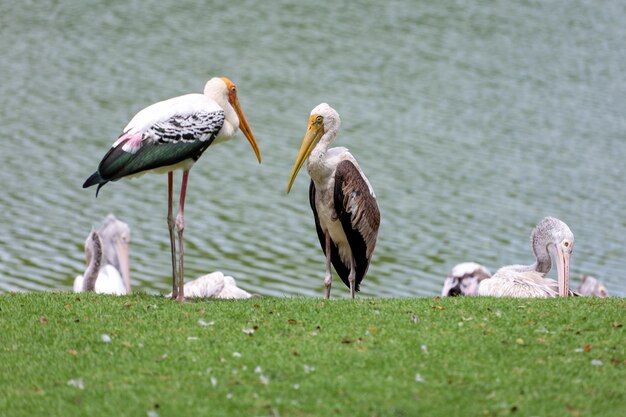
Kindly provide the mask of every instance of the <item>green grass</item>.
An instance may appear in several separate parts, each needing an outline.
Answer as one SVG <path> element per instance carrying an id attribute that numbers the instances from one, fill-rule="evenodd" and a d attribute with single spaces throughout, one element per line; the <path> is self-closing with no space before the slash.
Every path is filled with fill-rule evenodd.
<path id="1" fill-rule="evenodd" d="M 138 294 L 126 297 L 63 293 L 36 293 L 0 295 L 0 416 L 180 416 L 184 415 L 237 416 L 456 416 L 626 416 L 624 320 L 625 300 L 578 298 L 543 300 L 472 298 L 369 299 L 341 300 L 262 298 L 240 301 L 202 301 L 180 304 L 167 299 Z M 103 342 L 102 335 L 110 336 L 111 342 Z"/>

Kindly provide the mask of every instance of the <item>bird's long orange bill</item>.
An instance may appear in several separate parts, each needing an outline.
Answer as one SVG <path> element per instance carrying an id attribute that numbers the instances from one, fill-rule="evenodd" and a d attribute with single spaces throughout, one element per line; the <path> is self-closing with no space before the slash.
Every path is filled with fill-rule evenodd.
<path id="1" fill-rule="evenodd" d="M 249 142 L 252 147 L 260 164 L 262 159 L 258 145 L 255 140 L 250 127 L 244 114 L 238 99 L 236 87 L 228 78 L 222 77 L 222 79 L 226 84 L 229 92 L 228 99 L 230 103 L 235 110 L 239 119 L 239 127 Z"/>
<path id="2" fill-rule="evenodd" d="M 252 147 L 254 151 L 259 163 L 261 163 L 262 159 L 259 148 L 252 133 L 251 129 L 239 104 L 238 99 L 233 106 L 239 118 L 240 124 L 240 128 Z"/>
<path id="3" fill-rule="evenodd" d="M 570 265 L 570 259 L 571 253 L 563 251 L 562 247 L 557 247 L 557 270 L 558 278 L 559 296 L 569 296 L 569 287 Z"/>
<path id="4" fill-rule="evenodd" d="M 287 188 L 287 193 L 289 193 L 293 183 L 298 173 L 305 161 L 319 142 L 324 133 L 324 128 L 322 123 L 316 123 L 317 115 L 311 115 L 309 121 L 309 125 L 298 154 L 293 168 L 291 174 Z"/>

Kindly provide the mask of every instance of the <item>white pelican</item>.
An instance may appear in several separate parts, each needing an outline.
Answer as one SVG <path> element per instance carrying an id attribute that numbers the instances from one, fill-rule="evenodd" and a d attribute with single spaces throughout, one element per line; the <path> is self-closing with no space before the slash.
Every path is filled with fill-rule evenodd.
<path id="1" fill-rule="evenodd" d="M 485 279 L 491 277 L 491 272 L 484 266 L 474 262 L 466 262 L 455 265 L 445 280 L 441 295 L 444 296 L 456 296 L 460 295 L 469 296 L 477 296 L 480 282 Z"/>
<path id="2" fill-rule="evenodd" d="M 85 250 L 87 267 L 85 271 L 84 275 L 78 275 L 74 281 L 73 288 L 75 292 L 93 292 L 105 294 L 123 295 L 129 293 L 129 279 L 114 266 L 104 262 L 104 243 L 98 231 L 92 230 L 88 236 L 85 243 Z M 120 264 L 124 265 L 128 265 L 128 259 L 119 259 L 128 255 L 126 250 L 126 253 L 117 253 L 115 256 Z"/>
<path id="3" fill-rule="evenodd" d="M 339 114 L 325 102 L 312 109 L 309 119 L 309 124 L 289 180 L 287 194 L 306 159 L 308 172 L 312 180 L 309 189 L 309 198 L 315 221 L 318 237 L 323 251 L 326 257 L 326 272 L 324 281 L 327 300 L 330 296 L 332 277 L 330 267 L 331 262 L 345 285 L 349 287 L 352 299 L 367 271 L 376 242 L 380 221 L 379 207 L 372 187 L 355 159 L 345 147 L 328 148 L 336 136 L 340 126 Z"/>
<path id="4" fill-rule="evenodd" d="M 592 296 L 604 298 L 609 296 L 608 291 L 602 282 L 598 280 L 594 277 L 588 275 L 584 275 L 581 280 L 580 284 L 577 291 L 581 296 Z"/>
<path id="5" fill-rule="evenodd" d="M 250 293 L 238 287 L 234 278 L 230 276 L 225 276 L 221 271 L 217 271 L 210 274 L 205 275 L 184 284 L 186 298 L 207 297 L 227 299 L 243 299 L 252 297 Z"/>
<path id="6" fill-rule="evenodd" d="M 547 217 L 536 226 L 531 235 L 531 246 L 536 259 L 534 264 L 526 266 L 520 265 L 513 265 L 502 267 L 490 278 L 483 280 L 479 286 L 479 296 L 536 297 L 545 297 L 567 296 L 573 294 L 569 289 L 570 259 L 574 244 L 574 235 L 566 224 L 559 219 Z M 556 262 L 558 281 L 545 277 L 551 268 L 552 260 Z"/>
<path id="7" fill-rule="evenodd" d="M 184 301 L 184 247 L 183 242 L 184 220 L 184 205 L 189 172 L 192 166 L 210 145 L 228 140 L 240 129 L 249 141 L 260 163 L 261 157 L 259 149 L 239 103 L 235 84 L 226 77 L 214 77 L 206 83 L 203 94 L 189 94 L 173 98 L 153 104 L 138 112 L 124 128 L 122 133 L 102 159 L 96 172 L 85 181 L 83 188 L 97 184 L 96 197 L 100 188 L 108 182 L 143 174 L 147 172 L 168 173 L 168 206 L 167 221 L 169 229 L 171 249 L 173 285 L 172 297 Z M 183 170 L 178 213 L 175 220 L 172 213 L 173 170 Z M 176 245 L 173 228 L 177 230 L 179 251 L 179 272 L 176 265 Z"/>

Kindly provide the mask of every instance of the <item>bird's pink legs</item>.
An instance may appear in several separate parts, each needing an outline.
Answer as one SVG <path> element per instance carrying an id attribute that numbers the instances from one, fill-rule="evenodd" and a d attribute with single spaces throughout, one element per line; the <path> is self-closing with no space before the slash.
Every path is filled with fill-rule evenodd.
<path id="1" fill-rule="evenodd" d="M 179 265 L 180 269 L 179 276 L 179 283 L 177 301 L 184 301 L 184 244 L 183 240 L 184 222 L 184 207 L 189 171 L 185 170 L 183 174 L 179 203 L 179 209 L 175 221 L 178 234 L 179 246 Z"/>
<path id="2" fill-rule="evenodd" d="M 173 172 L 168 172 L 168 207 L 167 220 L 169 231 L 171 248 L 172 266 L 173 287 L 172 294 L 172 299 L 176 299 L 178 295 L 178 291 L 176 260 L 176 247 L 174 234 L 174 230 L 175 224 L 172 212 L 173 200 L 172 193 L 173 195 Z"/>
<path id="3" fill-rule="evenodd" d="M 332 280 L 332 276 L 330 266 L 331 268 L 331 246 L 330 248 L 331 243 L 330 234 L 327 232 L 325 235 L 326 270 L 325 279 L 324 281 L 326 293 L 326 299 L 330 299 L 330 295 Z"/>
<path id="4" fill-rule="evenodd" d="M 350 271 L 348 279 L 349 280 L 351 297 L 353 300 L 355 297 L 355 278 L 356 272 L 354 262 L 352 262 Z"/>

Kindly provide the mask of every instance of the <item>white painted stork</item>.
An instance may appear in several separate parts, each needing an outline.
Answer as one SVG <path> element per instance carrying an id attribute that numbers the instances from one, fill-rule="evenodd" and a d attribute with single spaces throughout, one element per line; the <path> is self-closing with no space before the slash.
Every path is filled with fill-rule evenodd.
<path id="1" fill-rule="evenodd" d="M 519 265 L 513 265 L 502 267 L 490 278 L 483 280 L 479 286 L 479 295 L 483 296 L 526 297 L 540 297 L 544 298 L 562 296 L 575 295 L 569 290 L 570 260 L 574 244 L 574 235 L 566 224 L 560 220 L 552 217 L 546 217 L 534 229 L 531 235 L 531 246 L 536 259 L 535 263 L 527 266 Z M 550 271 L 553 259 L 556 263 L 558 282 L 545 276 Z"/>
<path id="2" fill-rule="evenodd" d="M 477 296 L 480 282 L 485 279 L 491 277 L 491 273 L 487 268 L 480 264 L 473 262 L 463 262 L 454 266 L 445 280 L 441 295 L 444 296 L 457 296 L 461 295 L 466 296 Z"/>
<path id="3" fill-rule="evenodd" d="M 376 243 L 380 221 L 379 207 L 372 187 L 355 159 L 346 148 L 340 147 L 328 149 L 339 131 L 340 121 L 338 113 L 325 102 L 312 109 L 309 119 L 309 124 L 289 180 L 287 190 L 288 194 L 302 165 L 307 159 L 307 169 L 311 179 L 309 191 L 309 198 L 315 221 L 319 241 L 326 258 L 326 270 L 325 279 L 326 299 L 330 298 L 332 279 L 330 267 L 331 263 L 344 284 L 349 287 L 353 299 L 367 271 Z"/>
<path id="4" fill-rule="evenodd" d="M 75 292 L 93 292 L 105 294 L 121 295 L 130 294 L 130 280 L 128 272 L 128 267 L 129 263 L 128 259 L 127 240 L 122 243 L 123 237 L 119 234 L 114 234 L 109 230 L 106 240 L 98 231 L 92 230 L 88 236 L 85 243 L 85 253 L 87 266 L 84 275 L 78 275 L 74 281 L 73 288 Z"/>
<path id="5" fill-rule="evenodd" d="M 228 140 L 240 129 L 247 138 L 260 162 L 261 158 L 260 151 L 239 103 L 236 85 L 226 77 L 214 77 L 206 83 L 203 94 L 189 94 L 173 98 L 153 104 L 138 112 L 131 120 L 99 164 L 98 170 L 85 181 L 83 188 L 97 184 L 96 197 L 101 187 L 108 182 L 141 175 L 147 172 L 168 173 L 168 207 L 167 220 L 170 236 L 173 284 L 172 297 L 182 301 L 184 297 L 184 247 L 183 242 L 184 220 L 184 205 L 189 172 L 192 166 L 210 145 Z M 172 213 L 173 170 L 183 170 L 178 213 L 175 220 Z M 176 264 L 176 243 L 174 235 L 174 227 L 177 231 L 179 251 L 179 271 Z"/>
<path id="6" fill-rule="evenodd" d="M 220 270 L 209 274 L 204 275 L 189 282 L 185 283 L 185 295 L 189 298 L 205 298 L 209 297 L 213 298 L 230 299 L 241 299 L 252 298 L 251 294 L 237 286 L 235 279 L 231 276 L 224 275 Z"/>

